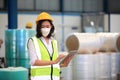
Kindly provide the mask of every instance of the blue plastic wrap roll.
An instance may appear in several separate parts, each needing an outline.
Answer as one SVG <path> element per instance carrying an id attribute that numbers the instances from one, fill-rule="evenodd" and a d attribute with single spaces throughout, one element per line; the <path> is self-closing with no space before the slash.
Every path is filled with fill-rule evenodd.
<path id="1" fill-rule="evenodd" d="M 6 62 L 5 66 L 8 67 L 12 66 L 16 66 L 16 30 L 14 29 L 9 29 L 5 31 L 5 56 Z"/>
<path id="2" fill-rule="evenodd" d="M 5 31 L 5 42 L 6 56 L 5 54 L 6 60 L 6 67 L 15 66 L 16 66 L 17 63 L 17 66 L 21 66 L 27 68 L 29 68 L 29 56 L 27 47 L 27 43 L 29 38 L 35 35 L 35 30 L 27 29 L 22 29 L 18 30 L 14 29 L 9 29 Z M 17 59 L 18 61 L 15 60 Z"/>
<path id="3" fill-rule="evenodd" d="M 16 67 L 16 59 L 14 58 L 12 59 L 6 58 L 6 67 Z"/>
<path id="4" fill-rule="evenodd" d="M 29 60 L 30 62 L 29 57 L 29 53 L 28 52 L 27 45 L 28 39 L 35 35 L 35 30 L 27 29 L 26 30 L 20 29 L 22 30 L 17 30 L 17 36 L 16 34 L 17 42 L 17 62 L 16 60 L 17 64 L 15 65 L 20 66 L 27 68 L 30 68 Z"/>
<path id="5" fill-rule="evenodd" d="M 0 80 L 28 80 L 28 69 L 20 67 L 13 68 L 15 67 L 8 67 L 10 68 L 6 68 L 0 69 Z"/>
<path id="6" fill-rule="evenodd" d="M 17 44 L 17 58 L 24 59 L 28 59 L 29 57 L 27 46 L 28 39 L 31 37 L 35 35 L 35 30 L 31 30 L 27 29 L 26 30 L 20 29 L 22 30 L 17 30 L 17 36 L 16 34 Z"/>
<path id="7" fill-rule="evenodd" d="M 30 68 L 30 59 L 17 59 L 17 63 L 16 61 L 17 64 L 16 64 L 19 68 L 19 66 L 27 68 Z"/>
<path id="8" fill-rule="evenodd" d="M 11 58 L 9 59 L 13 58 L 16 58 L 16 30 L 14 29 L 9 29 L 5 31 L 5 57 L 7 58 Z"/>

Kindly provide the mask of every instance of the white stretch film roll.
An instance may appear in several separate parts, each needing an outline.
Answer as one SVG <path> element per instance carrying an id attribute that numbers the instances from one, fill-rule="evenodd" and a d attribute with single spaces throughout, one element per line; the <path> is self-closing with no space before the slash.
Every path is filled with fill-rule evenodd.
<path id="1" fill-rule="evenodd" d="M 66 40 L 66 46 L 69 51 L 73 50 L 84 49 L 89 49 L 94 50 L 95 48 L 98 49 L 100 45 L 100 41 L 99 36 L 98 38 L 95 34 L 91 33 L 73 33 L 69 35 Z"/>
<path id="2" fill-rule="evenodd" d="M 111 75 L 111 67 L 110 58 L 110 54 L 102 52 L 99 52 L 97 53 L 98 57 L 98 61 L 99 59 L 98 64 L 99 62 L 98 66 L 99 64 L 98 71 L 95 71 L 95 74 L 97 74 L 96 79 L 99 79 L 97 80 L 102 79 L 108 79 L 109 80 L 109 79 Z"/>
<path id="3" fill-rule="evenodd" d="M 73 73 L 72 68 L 72 63 L 71 61 L 67 67 L 62 67 L 61 70 L 61 74 L 62 80 L 73 80 L 72 77 Z"/>
<path id="4" fill-rule="evenodd" d="M 91 54 L 79 54 L 75 56 L 73 60 L 73 80 L 94 80 L 94 65 L 93 60 L 94 62 L 94 56 Z"/>
<path id="5" fill-rule="evenodd" d="M 119 71 L 119 69 L 118 64 L 119 64 L 118 60 L 118 56 L 119 56 L 116 52 L 113 52 L 111 53 L 110 54 L 111 67 L 111 77 L 113 78 L 117 77 L 117 75 Z"/>
<path id="6" fill-rule="evenodd" d="M 118 57 L 117 55 L 118 63 L 118 73 L 120 73 L 120 52 L 117 52 Z"/>
<path id="7" fill-rule="evenodd" d="M 101 44 L 100 48 L 105 49 L 108 51 L 114 50 L 119 51 L 120 51 L 120 34 L 118 33 L 98 33 L 96 34 L 100 39 Z"/>

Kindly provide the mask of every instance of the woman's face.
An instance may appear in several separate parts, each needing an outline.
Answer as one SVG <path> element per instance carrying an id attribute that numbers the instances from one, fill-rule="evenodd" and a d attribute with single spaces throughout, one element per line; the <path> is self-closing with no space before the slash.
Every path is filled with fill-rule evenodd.
<path id="1" fill-rule="evenodd" d="M 51 25 L 49 21 L 44 21 L 41 26 L 41 30 L 43 37 L 47 37 L 50 32 L 51 28 Z"/>
<path id="2" fill-rule="evenodd" d="M 49 21 L 45 21 L 43 22 L 41 27 L 44 28 L 51 28 L 51 23 L 50 25 Z"/>

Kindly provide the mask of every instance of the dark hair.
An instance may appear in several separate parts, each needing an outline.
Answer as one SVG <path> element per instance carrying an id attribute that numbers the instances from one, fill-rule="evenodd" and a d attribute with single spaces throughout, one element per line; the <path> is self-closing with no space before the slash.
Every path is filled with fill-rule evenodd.
<path id="1" fill-rule="evenodd" d="M 51 20 L 42 20 L 38 21 L 36 28 L 36 33 L 37 31 L 36 36 L 38 38 L 42 36 L 41 27 L 42 29 L 42 24 L 44 21 L 48 21 L 51 25 L 51 29 L 49 34 L 48 34 L 47 38 L 50 38 L 51 37 L 53 33 L 55 28 Z"/>

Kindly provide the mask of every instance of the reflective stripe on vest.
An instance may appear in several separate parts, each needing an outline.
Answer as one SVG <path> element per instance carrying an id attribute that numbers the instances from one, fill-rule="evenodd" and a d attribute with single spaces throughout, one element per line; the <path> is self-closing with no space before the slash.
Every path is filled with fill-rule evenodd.
<path id="1" fill-rule="evenodd" d="M 31 80 L 51 80 L 50 76 L 34 76 L 36 77 L 31 77 Z M 60 77 L 54 76 L 53 75 L 53 80 L 60 80 Z"/>
<path id="2" fill-rule="evenodd" d="M 51 59 L 54 60 L 57 58 L 58 54 L 57 50 L 56 47 L 57 49 L 57 44 L 56 40 L 52 40 L 52 42 L 53 54 L 51 58 L 50 55 L 47 49 L 41 40 L 35 37 L 31 38 L 33 39 L 33 41 L 35 48 L 37 52 L 37 55 L 40 60 L 43 60 L 50 61 Z M 31 66 L 31 76 L 50 76 L 51 74 L 51 70 L 52 72 L 51 67 L 51 65 L 47 65 L 49 66 Z M 55 64 L 54 66 L 53 64 L 53 71 L 52 76 L 60 76 L 60 69 L 59 64 Z"/>
<path id="3" fill-rule="evenodd" d="M 41 60 L 40 48 L 39 47 L 36 37 L 32 37 L 33 43 L 34 43 L 34 47 L 35 47 L 38 59 Z"/>

